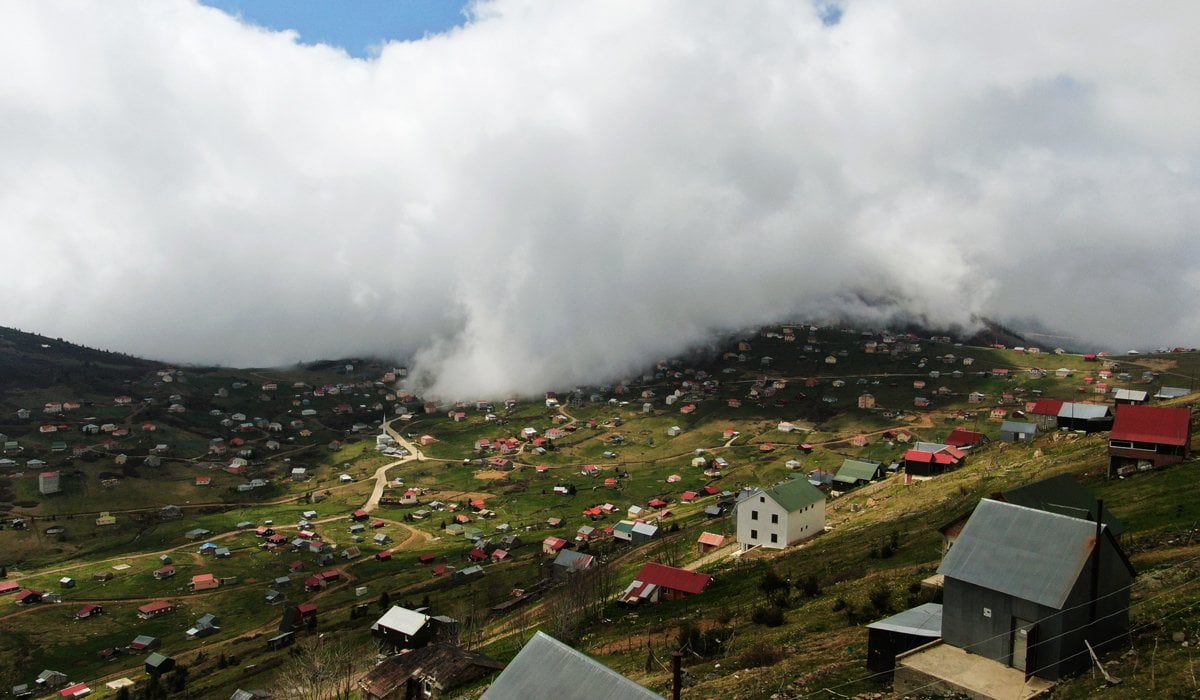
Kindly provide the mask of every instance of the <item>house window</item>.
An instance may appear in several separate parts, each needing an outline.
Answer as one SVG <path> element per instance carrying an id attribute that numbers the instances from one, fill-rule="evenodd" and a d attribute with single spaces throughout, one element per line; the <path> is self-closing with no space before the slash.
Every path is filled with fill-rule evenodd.
<path id="1" fill-rule="evenodd" d="M 752 529 L 750 532 L 750 538 L 752 539 L 756 539 L 758 538 L 758 534 L 757 530 Z"/>
<path id="2" fill-rule="evenodd" d="M 760 503 L 765 503 L 765 496 L 760 496 Z"/>
<path id="3" fill-rule="evenodd" d="M 771 523 L 774 524 L 778 524 L 779 522 L 779 518 L 778 514 L 772 514 L 771 517 Z"/>
<path id="4" fill-rule="evenodd" d="M 758 520 L 758 511 L 754 510 L 756 511 L 751 511 L 751 520 Z"/>
<path id="5" fill-rule="evenodd" d="M 770 540 L 773 544 L 778 542 L 778 536 L 775 532 L 770 535 Z"/>

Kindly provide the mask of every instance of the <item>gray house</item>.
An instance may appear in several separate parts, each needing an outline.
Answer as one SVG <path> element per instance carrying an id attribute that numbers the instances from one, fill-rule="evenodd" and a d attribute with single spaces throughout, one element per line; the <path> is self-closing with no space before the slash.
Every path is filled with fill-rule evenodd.
<path id="1" fill-rule="evenodd" d="M 1037 427 L 1034 423 L 1014 421 L 1004 421 L 1001 426 L 1000 435 L 1000 440 L 1010 443 L 1027 442 L 1035 438 L 1037 434 Z"/>
<path id="2" fill-rule="evenodd" d="M 982 499 L 937 571 L 944 576 L 942 636 L 945 643 L 1024 671 L 1026 675 L 1055 680 L 1087 668 L 1091 662 L 1084 641 L 1089 641 L 1098 653 L 1126 642 L 1129 625 L 1129 588 L 1135 572 L 1106 525 L 1100 523 L 998 501 Z"/>
<path id="3" fill-rule="evenodd" d="M 209 636 L 216 633 L 220 630 L 220 620 L 218 616 L 209 613 L 200 617 L 193 626 L 186 631 L 186 637 L 189 639 L 195 639 Z"/>

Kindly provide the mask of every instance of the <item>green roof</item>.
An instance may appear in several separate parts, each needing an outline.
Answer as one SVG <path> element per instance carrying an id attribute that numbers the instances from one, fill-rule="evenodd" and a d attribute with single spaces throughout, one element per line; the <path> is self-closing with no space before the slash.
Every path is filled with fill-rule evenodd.
<path id="1" fill-rule="evenodd" d="M 790 513 L 814 504 L 824 500 L 826 495 L 804 478 L 796 478 L 765 490 L 764 494 L 769 497 Z"/>
<path id="2" fill-rule="evenodd" d="M 855 460 L 845 459 L 835 476 L 835 480 L 844 482 L 861 480 L 864 481 L 870 481 L 874 479 L 879 468 L 879 464 Z"/>

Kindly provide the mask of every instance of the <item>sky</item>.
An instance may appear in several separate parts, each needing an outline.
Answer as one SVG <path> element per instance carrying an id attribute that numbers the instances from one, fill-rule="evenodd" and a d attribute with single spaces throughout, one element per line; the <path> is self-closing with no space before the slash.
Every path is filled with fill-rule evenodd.
<path id="1" fill-rule="evenodd" d="M 612 381 L 723 334 L 782 320 L 850 319 L 867 329 L 907 320 L 970 327 L 982 316 L 1049 331 L 1081 350 L 1200 345 L 1200 72 L 1190 31 L 1200 24 L 1200 5 L 1165 1 L 1096 7 L 1090 2 L 943 3 L 924 0 L 732 3 L 714 0 L 480 0 L 450 14 L 388 13 L 393 4 L 327 3 L 318 15 L 299 12 L 318 3 L 246 4 L 233 14 L 189 0 L 116 3 L 15 0 L 0 4 L 0 63 L 17 68 L 0 72 L 0 174 L 0 324 L 171 362 L 259 366 L 368 355 L 409 361 L 420 389 L 442 398 L 491 397 Z"/>

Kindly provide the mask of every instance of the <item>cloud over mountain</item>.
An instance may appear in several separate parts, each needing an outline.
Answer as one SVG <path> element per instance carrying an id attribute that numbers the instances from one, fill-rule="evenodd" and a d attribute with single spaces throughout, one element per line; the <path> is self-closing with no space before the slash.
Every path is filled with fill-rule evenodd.
<path id="1" fill-rule="evenodd" d="M 0 276 L 0 323 L 165 360 L 259 365 L 356 354 L 412 356 L 435 394 L 462 398 L 606 379 L 706 340 L 711 333 L 779 319 L 848 315 L 882 325 L 895 315 L 968 325 L 975 314 L 1037 320 L 1085 342 L 1115 346 L 1200 345 L 1200 239 L 1200 70 L 1191 58 L 1200 6 L 1154 2 L 1096 10 L 1088 2 L 976 4 L 850 1 L 832 26 L 814 6 L 793 2 L 479 2 L 465 27 L 420 41 L 389 43 L 370 61 L 245 24 L 187 0 L 91 4 L 29 0 L 0 6 L 0 150 L 0 224 L 7 267 Z"/>

